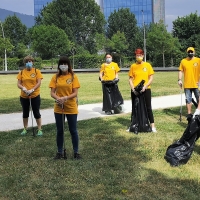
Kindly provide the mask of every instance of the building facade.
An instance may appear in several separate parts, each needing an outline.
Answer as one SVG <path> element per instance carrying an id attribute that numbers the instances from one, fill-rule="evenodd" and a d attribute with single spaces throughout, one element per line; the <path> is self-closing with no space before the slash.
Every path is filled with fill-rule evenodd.
<path id="1" fill-rule="evenodd" d="M 161 20 L 165 23 L 165 0 L 95 0 L 97 4 L 101 7 L 102 12 L 103 12 L 106 19 L 107 20 L 111 13 L 113 13 L 115 9 L 116 11 L 121 8 L 129 8 L 131 13 L 134 13 L 137 21 L 138 26 L 142 26 L 144 22 L 146 24 L 155 23 Z"/>
<path id="2" fill-rule="evenodd" d="M 49 3 L 53 1 L 54 0 L 34 0 L 34 17 L 38 16 L 39 12 L 40 14 L 41 9 L 43 9 L 43 7 L 47 5 Z"/>

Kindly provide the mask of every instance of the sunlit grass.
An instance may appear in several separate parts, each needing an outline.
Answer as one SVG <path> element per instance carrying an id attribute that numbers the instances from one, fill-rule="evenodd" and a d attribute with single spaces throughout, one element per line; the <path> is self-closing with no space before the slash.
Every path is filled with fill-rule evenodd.
<path id="1" fill-rule="evenodd" d="M 0 95 L 0 113 L 4 113 L 21 112 L 21 106 L 19 100 L 20 91 L 17 87 L 17 82 L 16 75 L 0 75 L 1 92 Z M 102 102 L 102 87 L 100 82 L 98 79 L 100 73 L 77 73 L 81 85 L 78 96 L 80 105 L 85 104 Z M 152 96 L 160 96 L 167 95 L 178 94 L 180 91 L 177 84 L 177 72 L 156 72 L 154 76 L 154 80 L 152 84 Z M 50 81 L 53 74 L 43 74 L 44 78 L 41 85 L 41 97 L 42 101 L 41 105 L 41 109 L 48 108 L 52 108 L 54 103 L 53 99 L 50 96 L 50 90 L 48 86 Z M 121 72 L 119 75 L 120 80 L 118 85 L 121 93 L 125 101 L 126 100 L 130 100 L 130 88 L 128 82 L 128 72 Z"/>

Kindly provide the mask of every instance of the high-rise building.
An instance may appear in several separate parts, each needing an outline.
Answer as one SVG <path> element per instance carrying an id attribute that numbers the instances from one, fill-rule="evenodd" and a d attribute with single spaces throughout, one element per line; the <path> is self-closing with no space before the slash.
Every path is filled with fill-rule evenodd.
<path id="1" fill-rule="evenodd" d="M 43 10 L 43 7 L 47 5 L 47 3 L 49 3 L 53 1 L 51 0 L 34 0 L 34 14 L 35 18 L 40 12 L 42 8 Z"/>
<path id="2" fill-rule="evenodd" d="M 115 9 L 116 11 L 121 8 L 129 8 L 130 10 L 130 12 L 134 13 L 137 21 L 137 25 L 142 26 L 144 22 L 146 24 L 155 23 L 161 20 L 163 20 L 164 23 L 165 21 L 165 0 L 95 0 L 97 4 L 101 7 L 102 12 L 103 12 L 106 19 L 107 20 L 111 13 L 113 13 Z"/>

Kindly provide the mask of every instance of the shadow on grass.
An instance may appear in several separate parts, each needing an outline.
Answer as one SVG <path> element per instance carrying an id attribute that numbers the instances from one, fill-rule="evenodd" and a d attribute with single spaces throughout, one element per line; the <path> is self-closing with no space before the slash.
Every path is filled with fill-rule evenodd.
<path id="1" fill-rule="evenodd" d="M 193 177 L 189 172 L 191 169 L 188 170 L 189 166 L 182 166 L 178 168 L 171 168 L 163 158 L 166 149 L 165 138 L 166 131 L 163 135 L 153 133 L 151 134 L 140 134 L 136 135 L 125 131 L 125 125 L 130 122 L 130 115 L 122 117 L 113 117 L 92 119 L 78 122 L 78 129 L 80 137 L 80 149 L 83 159 L 79 161 L 75 161 L 71 159 L 72 151 L 71 138 L 66 126 L 65 136 L 68 160 L 61 160 L 55 161 L 52 159 L 56 152 L 56 129 L 54 124 L 43 126 L 44 137 L 32 137 L 30 133 L 24 137 L 20 136 L 18 131 L 5 132 L 1 132 L 0 150 L 1 158 L 1 167 L 0 186 L 1 192 L 0 197 L 6 199 L 74 199 L 80 200 L 85 199 L 90 200 L 97 199 L 135 199 L 139 200 L 150 199 L 170 200 L 172 199 L 181 200 L 192 199 L 194 200 L 199 199 L 199 176 L 196 172 Z M 173 126 L 180 126 L 174 122 Z M 159 139 L 159 143 L 154 142 Z M 174 133 L 171 133 L 172 138 Z"/>

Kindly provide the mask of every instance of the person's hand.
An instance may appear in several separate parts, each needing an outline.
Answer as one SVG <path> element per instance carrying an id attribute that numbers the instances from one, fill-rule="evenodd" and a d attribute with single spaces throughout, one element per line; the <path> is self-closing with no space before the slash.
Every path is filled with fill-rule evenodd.
<path id="1" fill-rule="evenodd" d="M 27 91 L 26 87 L 24 87 L 23 86 L 22 91 L 26 93 Z"/>
<path id="2" fill-rule="evenodd" d="M 180 87 L 181 88 L 182 88 L 182 84 L 183 86 L 182 81 L 183 80 L 178 80 L 178 84 Z"/>
<path id="3" fill-rule="evenodd" d="M 200 115 L 200 110 L 198 109 L 196 109 L 194 114 L 193 115 L 193 119 L 196 115 Z"/>
<path id="4" fill-rule="evenodd" d="M 25 92 L 28 96 L 32 94 L 34 91 L 34 89 L 29 89 L 31 90 L 28 90 Z"/>
<path id="5" fill-rule="evenodd" d="M 132 89 L 132 92 L 137 96 L 140 94 L 134 89 Z"/>
<path id="6" fill-rule="evenodd" d="M 66 102 L 68 98 L 67 96 L 63 96 L 65 97 L 61 97 L 57 99 L 56 98 L 56 103 L 61 105 L 65 103 L 63 102 Z"/>
<path id="7" fill-rule="evenodd" d="M 119 81 L 119 78 L 115 78 L 114 81 L 116 83 L 120 82 Z"/>
<path id="8" fill-rule="evenodd" d="M 148 88 L 145 86 L 144 85 L 141 91 L 142 92 L 143 92 Z"/>

